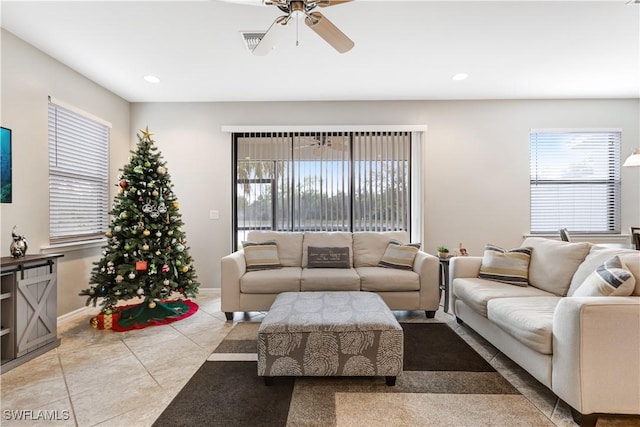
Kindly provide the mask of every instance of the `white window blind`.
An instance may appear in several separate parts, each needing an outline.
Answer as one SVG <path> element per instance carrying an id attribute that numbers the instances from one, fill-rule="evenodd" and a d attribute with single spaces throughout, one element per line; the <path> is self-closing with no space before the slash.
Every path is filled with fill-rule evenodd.
<path id="1" fill-rule="evenodd" d="M 557 233 L 559 229 L 565 227 L 572 233 L 620 233 L 620 154 L 621 132 L 616 130 L 603 131 L 531 131 L 530 136 L 530 173 L 531 233 Z"/>
<path id="2" fill-rule="evenodd" d="M 50 101 L 48 112 L 49 180 L 50 206 L 50 242 L 80 241 L 100 236 L 108 229 L 108 186 L 109 148 L 109 126 L 54 103 Z"/>

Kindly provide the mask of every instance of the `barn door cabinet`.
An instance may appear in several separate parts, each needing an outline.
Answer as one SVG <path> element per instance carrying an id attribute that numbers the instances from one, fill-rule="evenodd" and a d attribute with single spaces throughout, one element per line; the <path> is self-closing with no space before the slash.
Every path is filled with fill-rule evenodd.
<path id="1" fill-rule="evenodd" d="M 45 255 L 30 255 L 20 258 L 1 257 L 0 262 L 0 351 L 1 360 L 0 369 L 3 373 L 60 345 L 60 340 L 57 336 L 57 259 L 63 256 L 55 253 Z"/>

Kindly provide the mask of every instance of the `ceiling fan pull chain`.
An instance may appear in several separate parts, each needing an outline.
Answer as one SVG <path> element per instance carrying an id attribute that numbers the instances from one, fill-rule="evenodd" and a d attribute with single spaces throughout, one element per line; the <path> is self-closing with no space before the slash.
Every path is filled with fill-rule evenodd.
<path id="1" fill-rule="evenodd" d="M 296 17 L 296 46 L 299 46 L 299 17 Z"/>

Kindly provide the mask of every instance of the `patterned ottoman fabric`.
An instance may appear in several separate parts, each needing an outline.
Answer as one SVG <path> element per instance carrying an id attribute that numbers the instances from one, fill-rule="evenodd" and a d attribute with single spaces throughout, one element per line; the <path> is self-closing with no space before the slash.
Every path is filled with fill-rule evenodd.
<path id="1" fill-rule="evenodd" d="M 341 291 L 337 292 L 287 292 L 279 294 L 262 322 L 258 332 L 258 376 L 386 376 L 388 385 L 394 382 L 391 378 L 401 373 L 403 364 L 403 329 L 380 296 L 374 293 Z"/>

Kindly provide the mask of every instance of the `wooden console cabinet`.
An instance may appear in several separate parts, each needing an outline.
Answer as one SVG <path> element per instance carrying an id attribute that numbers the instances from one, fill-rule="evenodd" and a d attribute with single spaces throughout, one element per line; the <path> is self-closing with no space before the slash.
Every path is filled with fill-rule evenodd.
<path id="1" fill-rule="evenodd" d="M 57 336 L 57 259 L 63 255 L 55 254 L 46 255 L 29 255 L 19 258 L 1 257 L 0 262 L 0 354 L 1 358 L 0 371 L 5 372 L 60 345 L 60 340 Z"/>

